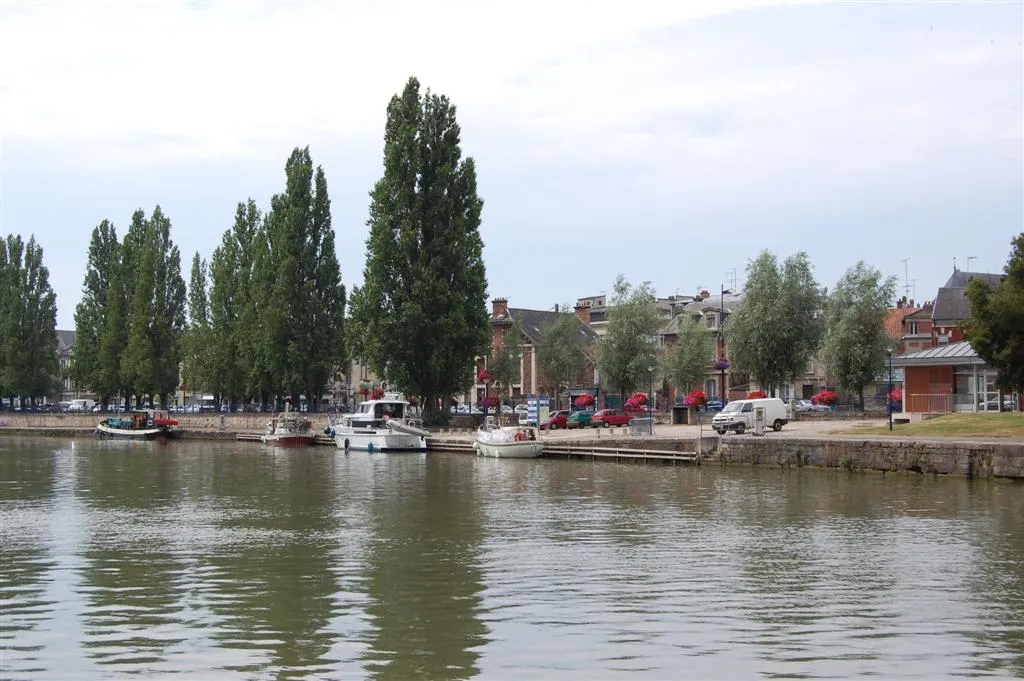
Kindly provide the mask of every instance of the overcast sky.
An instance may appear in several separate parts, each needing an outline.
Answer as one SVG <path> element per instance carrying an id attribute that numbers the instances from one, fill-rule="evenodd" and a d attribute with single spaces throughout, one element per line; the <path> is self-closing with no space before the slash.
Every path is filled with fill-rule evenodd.
<path id="1" fill-rule="evenodd" d="M 821 284 L 831 286 L 859 258 L 904 281 L 905 263 L 919 300 L 932 298 L 954 268 L 1000 272 L 1013 235 L 1024 230 L 1022 2 L 799 2 L 636 0 L 407 1 L 118 3 L 0 0 L 0 191 L 0 233 L 34 234 L 43 247 L 59 305 L 58 328 L 73 329 L 92 228 L 109 218 L 122 236 L 134 209 L 163 206 L 187 271 L 194 251 L 207 258 L 233 220 L 235 204 L 252 196 L 263 209 L 284 186 L 284 163 L 292 148 L 306 145 L 327 174 L 344 283 L 362 282 L 369 190 L 380 175 L 386 105 L 412 74 L 457 105 L 464 154 L 475 157 L 485 206 L 482 227 L 490 296 L 508 296 L 511 306 L 543 309 L 611 289 L 618 272 L 636 284 L 649 279 L 660 296 L 720 288 L 765 247 L 782 257 L 806 249 Z"/>

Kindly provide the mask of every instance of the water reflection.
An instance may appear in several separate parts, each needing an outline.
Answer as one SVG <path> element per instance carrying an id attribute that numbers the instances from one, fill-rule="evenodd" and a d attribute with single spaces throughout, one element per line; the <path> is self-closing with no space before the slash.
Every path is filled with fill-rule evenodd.
<path id="1" fill-rule="evenodd" d="M 224 651 L 237 653 L 221 668 L 243 673 L 273 668 L 276 679 L 329 678 L 336 660 L 329 654 L 336 634 L 328 628 L 334 613 L 334 595 L 339 589 L 332 567 L 335 548 L 335 493 L 331 459 L 310 450 L 277 451 L 265 449 L 261 454 L 227 458 L 217 463 L 213 473 L 218 498 L 233 500 L 227 512 L 215 523 L 217 540 L 200 559 L 204 569 L 201 590 L 216 623 L 211 637 Z M 245 471 L 240 475 L 226 475 L 223 467 Z"/>
<path id="2" fill-rule="evenodd" d="M 372 627 L 364 663 L 374 678 L 383 680 L 430 679 L 468 679 L 477 674 L 478 648 L 486 642 L 486 630 L 480 619 L 482 577 L 478 567 L 481 532 L 480 502 L 476 489 L 467 483 L 471 473 L 465 462 L 445 457 L 427 457 L 426 463 L 418 456 L 380 457 L 369 521 L 375 538 L 367 553 L 366 612 Z"/>

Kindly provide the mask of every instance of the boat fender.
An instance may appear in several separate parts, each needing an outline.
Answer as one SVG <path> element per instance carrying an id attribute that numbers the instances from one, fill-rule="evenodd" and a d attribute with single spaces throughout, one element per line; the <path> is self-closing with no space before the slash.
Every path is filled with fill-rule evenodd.
<path id="1" fill-rule="evenodd" d="M 323 428 L 323 433 L 326 435 L 332 435 L 331 429 L 330 426 L 325 426 L 324 430 Z"/>
<path id="2" fill-rule="evenodd" d="M 368 443 L 367 448 L 368 453 L 372 454 L 374 450 L 374 446 L 372 442 Z"/>
<path id="3" fill-rule="evenodd" d="M 350 443 L 349 439 L 346 438 L 344 442 L 344 448 L 347 452 L 350 448 Z"/>

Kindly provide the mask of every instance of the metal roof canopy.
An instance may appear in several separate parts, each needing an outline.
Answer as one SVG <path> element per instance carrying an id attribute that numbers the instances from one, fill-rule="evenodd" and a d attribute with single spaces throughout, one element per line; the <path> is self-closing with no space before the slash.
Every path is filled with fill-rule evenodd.
<path id="1" fill-rule="evenodd" d="M 892 366 L 944 366 L 967 365 L 985 365 L 985 360 L 979 357 L 968 341 L 939 346 L 892 358 Z"/>

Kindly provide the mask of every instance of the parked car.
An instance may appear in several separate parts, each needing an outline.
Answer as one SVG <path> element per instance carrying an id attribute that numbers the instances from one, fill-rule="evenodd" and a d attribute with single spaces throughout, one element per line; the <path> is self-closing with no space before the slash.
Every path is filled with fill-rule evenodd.
<path id="1" fill-rule="evenodd" d="M 586 410 L 571 411 L 567 417 L 566 428 L 581 428 L 591 426 L 593 412 Z"/>
<path id="2" fill-rule="evenodd" d="M 817 412 L 828 412 L 832 409 L 826 405 L 812 403 L 810 399 L 802 399 L 795 402 L 794 411 L 798 413 Z"/>
<path id="3" fill-rule="evenodd" d="M 730 402 L 722 411 L 714 416 L 712 420 L 712 427 L 718 434 L 723 434 L 727 431 L 732 430 L 739 434 L 755 428 L 755 417 L 757 409 L 764 409 L 764 426 L 778 432 L 788 423 L 792 416 L 787 405 L 780 398 L 762 398 L 758 399 L 736 400 Z"/>
<path id="4" fill-rule="evenodd" d="M 547 429 L 554 430 L 567 427 L 567 419 L 569 412 L 564 410 L 562 411 L 551 411 L 547 422 L 540 425 L 541 429 Z"/>
<path id="5" fill-rule="evenodd" d="M 706 402 L 702 409 L 705 411 L 712 411 L 716 412 L 720 411 L 724 408 L 724 404 L 721 400 L 713 399 Z"/>
<path id="6" fill-rule="evenodd" d="M 594 427 L 616 427 L 628 425 L 633 416 L 620 409 L 604 409 L 594 413 L 592 417 L 591 422 Z"/>

